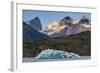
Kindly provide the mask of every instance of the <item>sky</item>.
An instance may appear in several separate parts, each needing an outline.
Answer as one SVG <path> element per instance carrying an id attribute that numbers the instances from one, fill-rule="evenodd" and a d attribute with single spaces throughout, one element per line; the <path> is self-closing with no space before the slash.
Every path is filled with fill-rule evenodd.
<path id="1" fill-rule="evenodd" d="M 45 28 L 49 22 L 57 21 L 58 22 L 62 19 L 67 16 L 70 16 L 71 18 L 76 20 L 79 19 L 84 15 L 88 17 L 90 20 L 91 18 L 91 14 L 90 13 L 86 13 L 72 12 L 61 12 L 57 11 L 59 12 L 51 11 L 44 11 L 30 10 L 23 10 L 23 21 L 26 21 L 24 22 L 29 21 L 31 21 L 29 20 L 36 18 L 34 17 L 39 17 L 40 20 L 42 25 L 42 28 Z"/>

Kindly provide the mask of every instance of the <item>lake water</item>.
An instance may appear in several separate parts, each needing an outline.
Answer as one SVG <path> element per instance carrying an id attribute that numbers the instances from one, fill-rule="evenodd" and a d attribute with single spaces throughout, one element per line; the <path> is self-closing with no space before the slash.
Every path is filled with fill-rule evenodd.
<path id="1" fill-rule="evenodd" d="M 90 60 L 91 58 L 91 56 L 82 56 L 79 58 L 69 58 L 65 59 L 67 58 L 63 59 L 42 59 L 30 58 L 23 58 L 23 62 L 39 62 L 52 61 L 64 61 L 77 60 Z"/>

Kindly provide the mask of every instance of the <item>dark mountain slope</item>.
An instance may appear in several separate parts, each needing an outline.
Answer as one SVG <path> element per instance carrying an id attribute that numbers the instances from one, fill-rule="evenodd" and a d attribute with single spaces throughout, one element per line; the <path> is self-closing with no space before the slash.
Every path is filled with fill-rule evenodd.
<path id="1" fill-rule="evenodd" d="M 43 40 L 49 38 L 47 35 L 40 32 L 36 30 L 29 25 L 27 23 L 23 22 L 23 41 L 25 42 L 29 42 L 35 40 Z"/>

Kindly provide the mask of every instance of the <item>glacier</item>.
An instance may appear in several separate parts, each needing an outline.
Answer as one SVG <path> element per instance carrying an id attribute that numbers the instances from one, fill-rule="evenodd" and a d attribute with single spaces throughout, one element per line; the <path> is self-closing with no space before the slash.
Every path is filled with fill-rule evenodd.
<path id="1" fill-rule="evenodd" d="M 49 49 L 47 49 L 42 51 L 34 58 L 39 59 L 69 59 L 76 58 L 80 58 L 80 56 L 78 54 L 70 52 L 67 52 L 59 50 Z"/>

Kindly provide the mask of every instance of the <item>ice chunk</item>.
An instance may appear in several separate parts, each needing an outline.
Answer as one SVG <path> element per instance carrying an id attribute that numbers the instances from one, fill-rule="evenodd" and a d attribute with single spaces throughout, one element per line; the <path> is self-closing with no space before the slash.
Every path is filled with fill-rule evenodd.
<path id="1" fill-rule="evenodd" d="M 34 58 L 41 59 L 58 59 L 71 58 L 77 58 L 81 57 L 77 54 L 71 52 L 67 52 L 59 50 L 47 49 L 48 50 L 43 50 L 43 51 L 39 53 L 41 54 L 39 54 Z"/>

